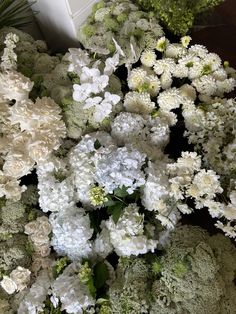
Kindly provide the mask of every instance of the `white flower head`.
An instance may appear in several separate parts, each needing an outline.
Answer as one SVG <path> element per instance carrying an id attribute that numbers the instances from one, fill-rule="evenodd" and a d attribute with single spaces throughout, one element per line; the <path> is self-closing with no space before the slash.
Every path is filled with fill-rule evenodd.
<path id="1" fill-rule="evenodd" d="M 8 276 L 3 276 L 3 278 L 0 284 L 1 284 L 1 286 L 8 294 L 12 294 L 17 291 L 17 286 L 14 280 L 13 280 Z"/>
<path id="2" fill-rule="evenodd" d="M 141 56 L 140 60 L 143 65 L 150 68 L 155 64 L 156 59 L 156 55 L 154 51 L 152 50 L 145 50 L 141 55 Z"/>
<path id="3" fill-rule="evenodd" d="M 190 36 L 183 36 L 181 39 L 181 43 L 183 46 L 183 47 L 187 48 L 188 47 L 190 42 L 192 39 Z"/>

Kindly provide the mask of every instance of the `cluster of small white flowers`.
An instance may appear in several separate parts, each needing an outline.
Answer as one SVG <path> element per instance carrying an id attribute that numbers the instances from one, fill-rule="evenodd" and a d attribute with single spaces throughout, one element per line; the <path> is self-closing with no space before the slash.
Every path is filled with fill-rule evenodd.
<path id="1" fill-rule="evenodd" d="M 73 99 L 78 102 L 82 104 L 83 109 L 93 108 L 93 119 L 95 123 L 100 123 L 111 114 L 114 106 L 118 104 L 121 98 L 119 95 L 113 94 L 105 90 L 109 83 L 109 78 L 115 70 L 119 63 L 119 53 L 117 52 L 113 57 L 106 60 L 104 70 L 102 75 L 101 72 L 97 67 L 99 64 L 98 62 L 92 65 L 90 64 L 91 62 L 86 53 L 83 53 L 79 48 L 77 55 L 75 49 L 73 49 L 69 58 L 72 62 L 69 67 L 68 71 L 74 71 L 78 76 L 81 84 L 73 84 Z M 101 93 L 105 94 L 101 97 Z"/>
<path id="2" fill-rule="evenodd" d="M 84 208 L 79 208 L 75 206 L 64 211 L 57 213 L 52 213 L 49 218 L 50 222 L 52 226 L 52 235 L 51 244 L 57 253 L 61 255 L 67 255 L 70 259 L 75 260 L 83 258 L 87 258 L 91 255 L 92 251 L 92 243 L 90 243 L 90 239 L 93 234 L 93 230 L 90 226 L 90 222 L 89 215 L 86 214 Z"/>
<path id="3" fill-rule="evenodd" d="M 125 208 L 122 215 L 119 219 L 115 224 L 112 218 L 105 222 L 105 227 L 109 230 L 110 236 L 110 241 L 118 255 L 122 256 L 126 256 L 144 254 L 150 251 L 154 251 L 158 242 L 157 240 L 149 239 L 144 235 L 144 215 L 139 213 L 139 207 L 135 204 L 131 204 Z"/>
<path id="4" fill-rule="evenodd" d="M 3 276 L 3 278 L 0 283 L 1 287 L 9 294 L 13 294 L 13 293 L 21 291 L 27 288 L 28 285 L 30 281 L 30 274 L 31 274 L 30 270 L 27 269 L 20 266 L 17 267 L 17 268 L 12 271 L 9 275 L 10 276 Z"/>
<path id="5" fill-rule="evenodd" d="M 15 44 L 19 41 L 19 37 L 16 34 L 10 33 L 9 34 L 8 33 L 4 42 L 6 47 L 4 48 L 2 57 L 1 58 L 2 62 L 1 64 L 1 68 L 6 71 L 7 70 L 16 70 L 17 66 L 17 56 L 15 52 L 14 53 L 14 49 L 16 46 Z"/>
<path id="6" fill-rule="evenodd" d="M 72 263 L 67 267 L 59 277 L 53 282 L 52 287 L 52 295 L 51 299 L 56 308 L 58 302 L 60 301 L 62 305 L 61 310 L 66 310 L 67 313 L 78 314 L 83 314 L 86 309 L 95 305 L 95 300 L 90 293 L 88 289 L 84 283 L 82 283 L 78 275 L 80 267 L 80 263 Z"/>
<path id="7" fill-rule="evenodd" d="M 45 257 L 49 255 L 51 250 L 50 249 L 50 240 L 49 236 L 52 231 L 52 227 L 48 219 L 48 217 L 44 216 L 40 216 L 42 217 L 38 217 L 35 221 L 32 221 L 25 225 L 25 234 L 29 235 L 30 240 L 32 241 L 35 253 L 36 256 Z"/>

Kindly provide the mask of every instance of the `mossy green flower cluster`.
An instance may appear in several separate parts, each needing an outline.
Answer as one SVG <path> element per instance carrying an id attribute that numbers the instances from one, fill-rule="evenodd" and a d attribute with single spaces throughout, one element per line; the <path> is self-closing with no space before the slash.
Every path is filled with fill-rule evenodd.
<path id="1" fill-rule="evenodd" d="M 147 11 L 154 11 L 160 19 L 166 28 L 172 33 L 176 35 L 181 36 L 185 35 L 193 26 L 196 17 L 200 14 L 216 6 L 225 0 L 151 0 L 147 1 L 145 0 L 136 0 L 141 7 L 143 9 Z"/>

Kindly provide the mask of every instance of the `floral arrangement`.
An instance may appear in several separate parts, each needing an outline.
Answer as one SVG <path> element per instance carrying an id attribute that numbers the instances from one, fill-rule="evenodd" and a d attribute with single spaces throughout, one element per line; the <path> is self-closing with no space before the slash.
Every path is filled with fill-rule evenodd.
<path id="1" fill-rule="evenodd" d="M 2 52 L 0 78 L 1 137 L 0 142 L 1 165 L 0 180 L 0 313 L 38 314 L 43 313 L 102 314 L 177 313 L 235 314 L 236 298 L 235 280 L 236 268 L 236 249 L 231 240 L 236 238 L 236 220 L 235 133 L 236 105 L 235 99 L 226 97 L 236 86 L 236 71 L 202 45 L 190 45 L 190 36 L 182 37 L 179 43 L 171 43 L 164 35 L 158 21 L 140 11 L 128 0 L 95 4 L 92 15 L 81 29 L 86 49 L 72 48 L 64 55 L 51 56 L 44 43 L 12 28 L 0 30 Z M 221 234 L 211 235 L 200 227 L 183 224 L 183 217 L 200 210 L 208 212 Z M 138 37 L 133 33 L 125 35 L 123 27 L 133 30 L 141 18 L 146 27 Z M 174 144 L 177 132 L 186 143 L 186 149 Z M 104 29 L 114 22 L 117 28 L 111 28 L 108 34 Z M 127 15 L 122 23 L 113 18 Z M 147 31 L 149 45 L 144 44 Z M 112 49 L 107 48 L 108 41 Z"/>

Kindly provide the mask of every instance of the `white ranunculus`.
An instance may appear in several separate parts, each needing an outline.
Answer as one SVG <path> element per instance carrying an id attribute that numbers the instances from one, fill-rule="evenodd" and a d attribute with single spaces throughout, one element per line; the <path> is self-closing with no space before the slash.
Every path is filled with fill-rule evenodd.
<path id="1" fill-rule="evenodd" d="M 11 272 L 10 277 L 15 283 L 17 286 L 17 290 L 20 291 L 24 290 L 26 288 L 30 281 L 30 274 L 31 274 L 30 270 L 19 266 L 16 269 Z"/>

